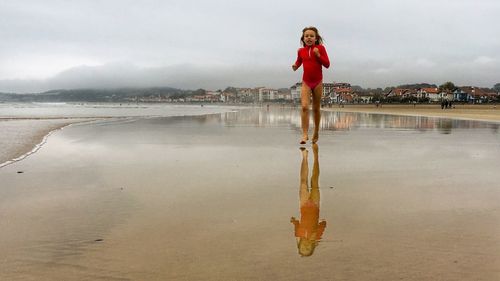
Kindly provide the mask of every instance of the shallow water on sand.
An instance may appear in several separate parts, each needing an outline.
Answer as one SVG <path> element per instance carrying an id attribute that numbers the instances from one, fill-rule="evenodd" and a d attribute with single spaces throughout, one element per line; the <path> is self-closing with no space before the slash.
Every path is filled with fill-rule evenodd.
<path id="1" fill-rule="evenodd" d="M 300 123 L 298 111 L 289 109 L 249 110 L 237 112 L 190 117 L 151 118 L 73 126 L 52 134 L 41 150 L 22 161 L 0 169 L 0 280 L 364 280 L 495 280 L 500 278 L 500 196 L 498 172 L 500 153 L 498 124 L 418 117 L 339 113 L 324 113 L 318 148 L 305 145 L 306 152 L 299 149 Z M 318 179 L 320 201 L 316 205 L 319 215 L 314 222 L 299 198 L 301 179 L 313 186 L 312 180 Z M 310 241 L 317 242 L 312 256 L 300 256 L 292 217 L 300 222 Z M 326 225 L 321 235 L 314 224 L 324 221 Z"/>
<path id="2" fill-rule="evenodd" d="M 0 103 L 0 118 L 29 118 L 33 119 L 38 118 L 70 118 L 93 117 L 104 117 L 159 116 L 163 117 L 170 116 L 188 116 L 215 113 L 229 111 L 227 106 L 207 105 L 172 104 L 168 103 L 69 103 L 61 102 L 47 103 L 28 102 L 24 103 Z"/>
<path id="3" fill-rule="evenodd" d="M 47 135 L 52 131 L 70 124 L 82 122 L 90 122 L 97 119 L 105 118 L 109 119 L 143 117 L 191 116 L 235 111 L 235 106 L 170 104 L 156 103 L 96 103 L 27 103 L 0 103 L 0 168 L 26 156 L 37 149 Z"/>

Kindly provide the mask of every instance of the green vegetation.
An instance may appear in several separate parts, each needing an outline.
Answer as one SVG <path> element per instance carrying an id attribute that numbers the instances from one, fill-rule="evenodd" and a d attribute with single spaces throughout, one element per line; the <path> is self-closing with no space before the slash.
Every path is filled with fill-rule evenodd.
<path id="1" fill-rule="evenodd" d="M 442 91 L 448 92 L 449 93 L 453 92 L 456 88 L 456 86 L 451 82 L 449 81 L 439 86 L 439 90 Z"/>
<path id="2" fill-rule="evenodd" d="M 0 101 L 19 102 L 127 102 L 148 99 L 153 100 L 155 99 L 159 101 L 174 97 L 179 98 L 199 94 L 204 94 L 206 90 L 200 89 L 195 91 L 189 90 L 183 90 L 166 87 L 155 87 L 151 88 L 130 88 L 108 89 L 91 89 L 51 90 L 46 92 L 34 94 L 22 94 L 0 93 Z"/>
<path id="3" fill-rule="evenodd" d="M 500 92 L 500 83 L 498 83 L 494 85 L 493 88 L 495 91 Z"/>

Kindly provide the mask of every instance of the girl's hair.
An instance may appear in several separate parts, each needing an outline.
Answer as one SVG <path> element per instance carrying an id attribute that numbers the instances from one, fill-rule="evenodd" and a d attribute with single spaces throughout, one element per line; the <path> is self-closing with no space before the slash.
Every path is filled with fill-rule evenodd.
<path id="1" fill-rule="evenodd" d="M 304 34 L 307 30 L 311 30 L 315 32 L 316 36 L 316 40 L 315 44 L 318 45 L 322 44 L 323 43 L 323 39 L 319 34 L 318 29 L 315 27 L 311 26 L 309 27 L 305 27 L 302 31 L 301 42 L 302 46 L 304 46 L 306 45 L 304 41 Z"/>

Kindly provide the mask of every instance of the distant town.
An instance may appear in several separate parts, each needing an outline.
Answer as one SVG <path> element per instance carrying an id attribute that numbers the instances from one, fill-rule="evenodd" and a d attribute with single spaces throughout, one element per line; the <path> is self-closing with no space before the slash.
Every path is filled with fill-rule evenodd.
<path id="1" fill-rule="evenodd" d="M 0 93 L 0 102 L 114 102 L 183 103 L 226 103 L 230 104 L 299 103 L 302 84 L 297 83 L 289 88 L 276 89 L 264 87 L 247 88 L 229 87 L 223 90 L 183 90 L 166 87 L 141 88 L 103 89 L 87 89 L 53 90 L 41 93 L 25 94 Z M 362 103 L 437 103 L 445 101 L 467 103 L 495 103 L 500 101 L 500 82 L 490 88 L 471 86 L 457 86 L 451 82 L 447 82 L 439 86 L 425 83 L 401 85 L 394 87 L 366 89 L 343 82 L 335 82 L 331 83 L 323 83 L 323 96 L 322 101 L 323 105 Z"/>

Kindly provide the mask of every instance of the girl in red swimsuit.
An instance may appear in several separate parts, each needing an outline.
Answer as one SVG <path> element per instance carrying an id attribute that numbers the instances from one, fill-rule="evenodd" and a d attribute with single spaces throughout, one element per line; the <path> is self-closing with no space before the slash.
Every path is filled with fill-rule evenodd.
<path id="1" fill-rule="evenodd" d="M 305 144 L 308 139 L 309 119 L 309 111 L 310 97 L 312 94 L 312 106 L 314 122 L 315 126 L 312 141 L 314 143 L 318 142 L 319 134 L 320 112 L 320 103 L 323 92 L 322 73 L 322 67 L 328 68 L 331 65 L 325 48 L 322 44 L 323 40 L 315 27 L 305 27 L 302 32 L 301 42 L 303 47 L 298 50 L 298 54 L 296 62 L 292 66 L 292 68 L 295 72 L 302 64 L 304 69 L 301 93 L 301 107 L 302 105 L 301 119 L 303 135 L 300 144 Z"/>

